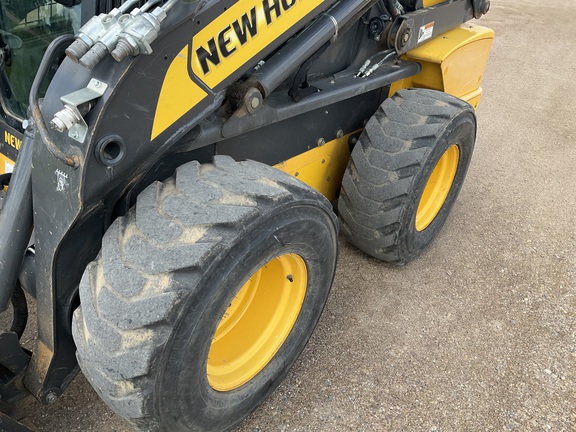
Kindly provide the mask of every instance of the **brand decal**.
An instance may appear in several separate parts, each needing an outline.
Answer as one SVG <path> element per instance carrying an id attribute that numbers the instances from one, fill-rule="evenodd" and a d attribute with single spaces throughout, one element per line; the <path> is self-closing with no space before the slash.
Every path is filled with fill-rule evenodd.
<path id="1" fill-rule="evenodd" d="M 295 5 L 297 0 L 264 0 L 258 6 L 252 7 L 248 13 L 244 13 L 239 20 L 237 19 L 222 29 L 218 34 L 207 41 L 206 46 L 201 46 L 195 49 L 196 60 L 200 65 L 204 75 L 210 73 L 211 65 L 217 66 L 225 59 L 234 53 L 248 42 L 249 38 L 252 39 L 258 35 L 258 29 L 265 25 L 269 26 Z"/>
<path id="2" fill-rule="evenodd" d="M 201 30 L 193 37 L 191 53 L 191 68 L 194 74 L 212 89 L 304 18 L 317 7 L 322 4 L 322 0 L 250 0 L 236 3 L 226 11 Z"/>
<path id="3" fill-rule="evenodd" d="M 7 131 L 5 131 L 4 134 L 4 142 L 10 146 L 19 151 L 22 145 L 22 140 L 14 135 Z"/>
<path id="4" fill-rule="evenodd" d="M 242 15 L 241 19 L 235 21 L 220 31 L 217 38 L 212 38 L 207 42 L 208 50 L 202 46 L 196 49 L 196 57 L 201 66 L 203 74 L 210 73 L 210 68 L 209 61 L 213 66 L 218 66 L 221 62 L 221 58 L 227 58 L 237 50 L 237 45 L 232 45 L 232 40 L 229 34 L 233 30 L 240 47 L 248 42 L 248 34 L 253 39 L 257 34 L 257 27 L 256 8 L 252 8 L 249 14 Z"/>

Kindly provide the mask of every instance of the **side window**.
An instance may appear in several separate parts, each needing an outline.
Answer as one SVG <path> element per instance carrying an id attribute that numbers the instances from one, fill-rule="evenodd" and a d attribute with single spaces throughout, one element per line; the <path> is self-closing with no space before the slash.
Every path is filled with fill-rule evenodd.
<path id="1" fill-rule="evenodd" d="M 1 76 L 2 104 L 5 111 L 12 116 L 23 119 L 27 117 L 28 97 L 32 82 L 43 55 L 50 42 L 57 37 L 64 34 L 74 33 L 80 28 L 80 5 L 68 7 L 51 0 L 0 0 L 0 47 L 2 51 Z"/>

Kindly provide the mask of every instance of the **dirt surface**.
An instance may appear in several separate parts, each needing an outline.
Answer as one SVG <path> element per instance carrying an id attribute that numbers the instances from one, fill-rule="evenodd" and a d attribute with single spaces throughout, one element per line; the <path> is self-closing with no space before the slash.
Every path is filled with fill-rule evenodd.
<path id="1" fill-rule="evenodd" d="M 497 33 L 483 85 L 485 94 L 479 109 L 479 136 L 468 179 L 446 227 L 431 249 L 409 267 L 391 267 L 368 257 L 341 240 L 341 255 L 336 279 L 326 310 L 310 344 L 280 388 L 236 431 L 479 431 L 483 430 L 558 431 L 576 430 L 576 227 L 576 158 L 575 154 L 576 40 L 570 18 L 576 15 L 576 3 L 557 0 L 493 0 L 491 13 L 480 21 Z M 102 404 L 81 374 L 57 404 L 45 409 L 32 400 L 23 401 L 18 411 L 41 431 L 129 431 L 129 427 Z"/>

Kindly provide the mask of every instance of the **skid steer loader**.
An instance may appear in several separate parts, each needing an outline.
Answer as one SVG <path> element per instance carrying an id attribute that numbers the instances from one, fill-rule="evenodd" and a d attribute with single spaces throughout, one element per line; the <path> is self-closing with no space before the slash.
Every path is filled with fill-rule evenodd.
<path id="1" fill-rule="evenodd" d="M 480 87 L 494 32 L 470 22 L 488 12 L 488 0 L 0 0 L 0 135 L 0 203 L 0 310 L 13 314 L 12 325 L 0 332 L 0 404 L 4 411 L 30 393 L 44 406 L 56 402 L 80 368 L 106 404 L 140 430 L 225 430 L 242 421 L 277 387 L 307 342 L 321 314 L 334 277 L 340 228 L 347 239 L 366 253 L 389 263 L 406 264 L 418 256 L 438 234 L 461 188 L 471 158 L 476 134 L 475 109 L 483 92 Z M 27 322 L 27 301 L 37 308 L 36 342 L 30 351 L 19 343 Z M 15 422 L 2 414 L 2 427 Z"/>

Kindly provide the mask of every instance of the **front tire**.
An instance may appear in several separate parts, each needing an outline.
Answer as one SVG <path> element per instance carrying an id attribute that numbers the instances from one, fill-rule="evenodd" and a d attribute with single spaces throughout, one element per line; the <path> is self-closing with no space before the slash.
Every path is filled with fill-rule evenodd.
<path id="1" fill-rule="evenodd" d="M 305 346 L 322 312 L 334 276 L 337 254 L 337 221 L 328 202 L 319 194 L 285 173 L 255 162 L 237 163 L 226 157 L 216 157 L 214 164 L 202 165 L 193 162 L 179 168 L 174 179 L 152 185 L 139 196 L 136 208 L 114 223 L 104 237 L 102 251 L 86 272 L 80 286 L 81 305 L 74 316 L 74 335 L 82 371 L 106 403 L 120 415 L 142 430 L 189 431 L 222 431 L 238 423 L 257 407 L 279 384 Z"/>

